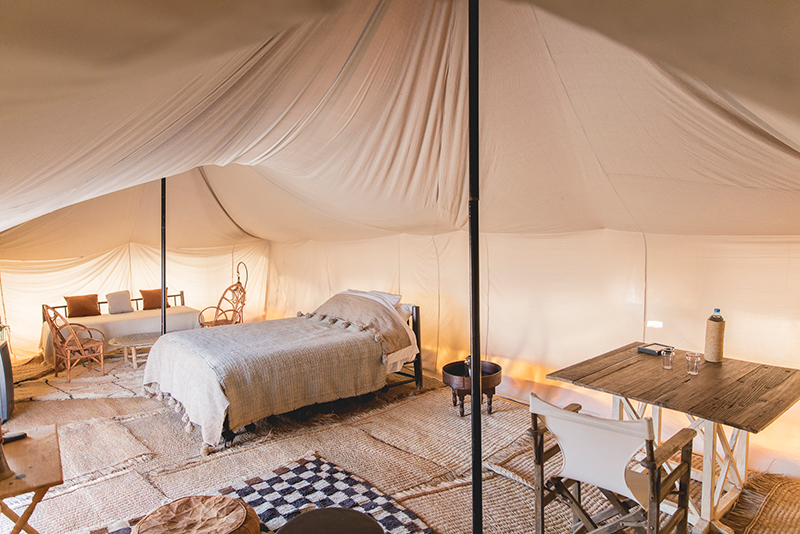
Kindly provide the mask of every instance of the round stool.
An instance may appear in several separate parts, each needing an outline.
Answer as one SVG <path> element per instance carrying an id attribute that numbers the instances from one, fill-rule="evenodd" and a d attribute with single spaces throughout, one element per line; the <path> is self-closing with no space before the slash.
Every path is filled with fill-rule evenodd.
<path id="1" fill-rule="evenodd" d="M 278 534 L 318 534 L 322 531 L 326 534 L 383 534 L 384 530 L 376 520 L 367 514 L 346 508 L 332 508 L 320 508 L 304 512 L 293 518 L 278 530 Z"/>
<path id="2" fill-rule="evenodd" d="M 143 518 L 132 532 L 136 534 L 174 534 L 190 532 L 194 534 L 260 534 L 260 524 L 258 516 L 251 507 L 239 499 L 225 496 L 192 496 L 179 499 L 160 507 Z"/>

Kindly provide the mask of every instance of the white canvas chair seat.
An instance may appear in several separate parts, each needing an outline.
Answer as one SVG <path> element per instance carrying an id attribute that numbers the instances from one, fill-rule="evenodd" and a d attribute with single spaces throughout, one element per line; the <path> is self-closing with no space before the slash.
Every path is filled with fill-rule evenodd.
<path id="1" fill-rule="evenodd" d="M 634 421 L 622 421 L 603 419 L 560 409 L 531 394 L 531 411 L 538 414 L 543 422 L 554 436 L 562 452 L 563 464 L 556 476 L 578 480 L 604 488 L 629 498 L 636 498 L 628 482 L 628 478 L 634 480 L 640 478 L 627 467 L 634 455 L 644 447 L 646 440 L 654 440 L 651 418 L 646 418 Z M 641 483 L 633 482 L 636 487 Z M 648 498 L 645 492 L 645 504 Z"/>
<path id="2" fill-rule="evenodd" d="M 654 450 L 655 438 L 651 418 L 629 421 L 605 419 L 578 413 L 579 406 L 575 405 L 575 409 L 562 409 L 547 403 L 531 392 L 530 399 L 536 469 L 536 521 L 537 533 L 544 534 L 543 508 L 558 494 L 567 499 L 579 520 L 584 523 L 587 532 L 614 532 L 627 526 L 633 526 L 635 530 L 655 534 L 674 531 L 683 534 L 687 532 L 687 512 L 692 440 L 696 432 L 690 429 L 683 429 L 660 447 Z M 583 482 L 595 485 L 607 497 L 620 517 L 601 526 L 581 508 L 579 491 L 569 492 L 566 487 Z M 544 462 L 556 454 L 556 449 L 543 451 L 545 429 L 551 432 L 562 455 L 562 465 L 557 473 L 545 482 L 543 474 Z M 673 492 L 678 494 L 678 510 L 661 531 L 658 524 L 660 504 L 666 496 Z M 662 467 L 663 463 L 680 450 L 681 460 L 668 476 Z M 643 450 L 645 458 L 638 469 L 632 461 L 635 455 Z M 626 501 L 619 501 L 618 496 L 624 497 Z M 610 518 L 606 512 L 602 519 Z"/>

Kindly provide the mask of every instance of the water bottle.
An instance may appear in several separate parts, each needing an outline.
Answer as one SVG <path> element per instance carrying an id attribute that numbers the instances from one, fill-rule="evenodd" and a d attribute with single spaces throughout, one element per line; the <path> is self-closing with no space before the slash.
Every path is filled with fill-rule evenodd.
<path id="1" fill-rule="evenodd" d="M 704 358 L 706 362 L 721 363 L 723 359 L 723 345 L 724 339 L 725 321 L 720 313 L 720 309 L 715 308 L 713 314 L 708 318 L 706 326 L 705 345 Z"/>

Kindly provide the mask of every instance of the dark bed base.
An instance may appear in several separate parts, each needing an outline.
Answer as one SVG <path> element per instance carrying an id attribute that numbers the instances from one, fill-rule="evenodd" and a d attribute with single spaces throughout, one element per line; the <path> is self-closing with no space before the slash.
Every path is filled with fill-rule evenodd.
<path id="1" fill-rule="evenodd" d="M 422 372 L 421 349 L 419 312 L 420 313 L 419 306 L 414 305 L 412 309 L 412 314 L 410 320 L 410 325 L 417 341 L 417 345 L 420 350 L 413 361 L 405 365 L 413 364 L 413 375 L 405 371 L 405 367 L 399 371 L 393 374 L 410 378 L 390 384 L 384 387 L 388 388 L 415 382 L 417 389 L 421 389 L 423 377 Z"/>
<path id="2" fill-rule="evenodd" d="M 415 382 L 417 389 L 421 389 L 423 380 L 421 354 L 420 327 L 420 307 L 415 305 L 412 308 L 412 312 L 410 320 L 410 325 L 417 341 L 417 345 L 420 350 L 413 361 L 407 363 L 401 370 L 393 374 L 408 377 L 408 379 L 385 385 L 384 389 Z M 223 425 L 222 436 L 226 446 L 230 445 L 237 433 L 229 429 L 227 416 Z M 253 432 L 255 429 L 255 423 L 250 423 L 244 427 L 246 431 Z M 406 366 L 413 364 L 413 375 L 406 370 Z"/>

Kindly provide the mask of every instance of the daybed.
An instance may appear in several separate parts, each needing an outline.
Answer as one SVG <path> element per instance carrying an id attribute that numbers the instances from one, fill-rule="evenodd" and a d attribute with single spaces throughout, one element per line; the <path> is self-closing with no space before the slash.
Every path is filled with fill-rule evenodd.
<path id="1" fill-rule="evenodd" d="M 128 312 L 108 313 L 118 311 L 113 308 L 114 302 L 102 301 L 97 302 L 97 310 L 102 313 L 94 315 L 81 315 L 69 314 L 68 318 L 70 322 L 79 323 L 90 328 L 96 328 L 104 333 L 106 343 L 104 348 L 106 352 L 116 348 L 108 344 L 109 340 L 121 336 L 140 333 L 157 332 L 161 331 L 161 314 L 160 303 L 153 309 L 139 309 L 145 307 L 144 298 L 130 298 L 129 292 L 125 291 L 115 296 L 124 298 L 127 293 L 127 307 L 121 308 L 132 310 Z M 199 328 L 198 319 L 199 310 L 184 305 L 184 293 L 182 292 L 167 296 L 170 305 L 167 309 L 167 332 Z M 39 348 L 44 357 L 45 362 L 51 365 L 55 365 L 55 357 L 50 328 L 45 321 L 42 326 Z M 68 305 L 53 306 L 66 317 L 68 314 Z M 160 302 L 160 290 L 154 290 L 153 296 L 157 295 Z M 113 297 L 111 293 L 107 297 Z"/>
<path id="2" fill-rule="evenodd" d="M 314 312 L 290 318 L 171 333 L 161 337 L 151 349 L 144 375 L 145 391 L 160 398 L 169 397 L 185 411 L 183 420 L 190 432 L 194 423 L 200 425 L 206 454 L 219 444 L 225 430 L 227 441 L 234 431 L 271 415 L 283 413 L 305 406 L 373 392 L 385 386 L 387 373 L 400 372 L 406 362 L 414 363 L 414 381 L 421 387 L 421 363 L 418 346 L 419 324 L 418 307 L 400 304 L 384 298 L 385 293 L 346 291 L 333 296 Z M 414 327 L 413 332 L 393 304 L 406 307 Z"/>

